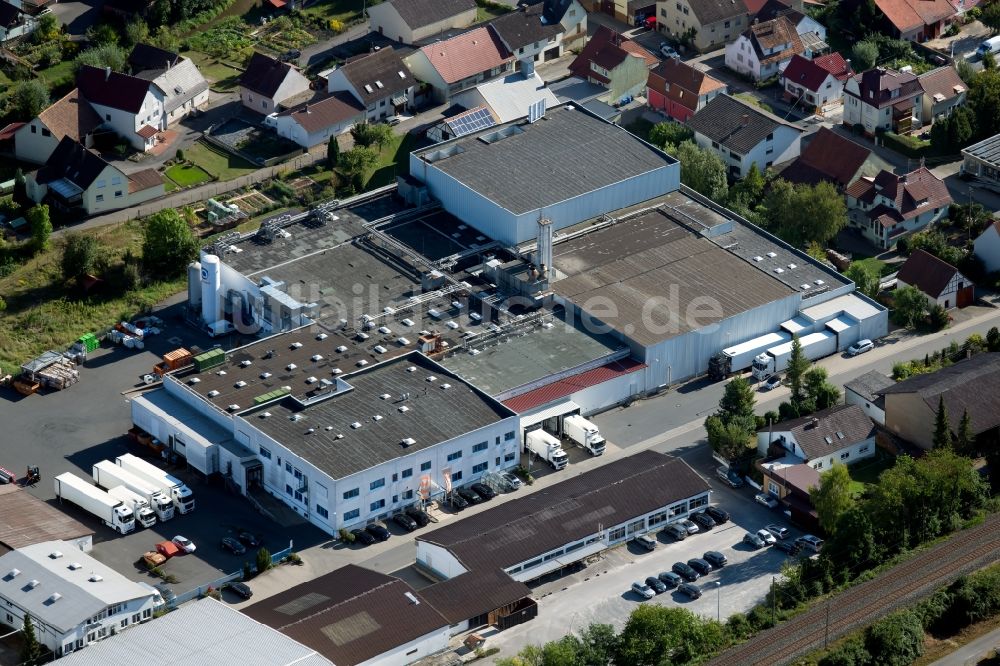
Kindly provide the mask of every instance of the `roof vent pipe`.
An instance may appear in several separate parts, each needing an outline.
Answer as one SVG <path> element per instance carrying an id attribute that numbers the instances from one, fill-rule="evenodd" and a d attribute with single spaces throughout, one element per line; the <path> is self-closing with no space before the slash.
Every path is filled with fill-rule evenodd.
<path id="1" fill-rule="evenodd" d="M 105 81 L 109 80 L 111 75 L 111 71 L 112 71 L 110 66 L 106 66 L 105 71 Z"/>

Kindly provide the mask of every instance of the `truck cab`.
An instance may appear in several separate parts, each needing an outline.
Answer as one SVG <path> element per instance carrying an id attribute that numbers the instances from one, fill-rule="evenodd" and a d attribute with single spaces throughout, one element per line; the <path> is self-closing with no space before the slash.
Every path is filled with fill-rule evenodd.
<path id="1" fill-rule="evenodd" d="M 567 416 L 563 419 L 563 433 L 570 439 L 586 450 L 594 457 L 604 454 L 605 449 L 605 441 L 596 425 L 579 415 L 575 414 Z"/>

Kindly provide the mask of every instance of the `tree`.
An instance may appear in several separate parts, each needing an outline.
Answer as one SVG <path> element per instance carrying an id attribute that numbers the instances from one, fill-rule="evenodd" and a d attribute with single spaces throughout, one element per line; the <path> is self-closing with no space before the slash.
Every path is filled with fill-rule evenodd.
<path id="1" fill-rule="evenodd" d="M 269 551 L 266 547 L 262 547 L 257 551 L 255 561 L 257 574 L 262 573 L 272 567 L 272 558 Z"/>
<path id="2" fill-rule="evenodd" d="M 851 488 L 852 481 L 846 465 L 836 464 L 820 475 L 820 484 L 810 489 L 810 499 L 817 512 L 820 526 L 830 534 L 836 534 L 835 529 L 841 517 L 854 506 L 855 502 Z"/>
<path id="3" fill-rule="evenodd" d="M 102 69 L 110 67 L 112 71 L 121 72 L 125 70 L 127 62 L 127 52 L 116 44 L 104 44 L 85 50 L 78 55 L 75 61 L 76 68 L 80 69 L 84 64 Z"/>
<path id="4" fill-rule="evenodd" d="M 961 418 L 959 428 L 955 442 L 955 447 L 958 452 L 963 455 L 969 456 L 975 453 L 976 447 L 975 435 L 972 429 L 971 418 L 967 409 L 965 409 Z"/>
<path id="5" fill-rule="evenodd" d="M 54 40 L 58 37 L 60 30 L 60 25 L 55 13 L 41 14 L 37 21 L 36 29 L 32 34 L 32 40 L 37 44 L 42 44 Z"/>
<path id="6" fill-rule="evenodd" d="M 390 126 L 383 123 L 361 123 L 354 126 L 351 130 L 352 137 L 357 145 L 366 148 L 377 145 L 381 148 L 391 142 L 393 134 Z"/>
<path id="7" fill-rule="evenodd" d="M 901 325 L 912 328 L 922 319 L 927 308 L 927 301 L 923 293 L 915 287 L 908 285 L 896 289 L 894 297 L 894 316 L 897 322 Z"/>
<path id="8" fill-rule="evenodd" d="M 378 154 L 370 148 L 356 147 L 348 151 L 341 153 L 338 162 L 339 170 L 350 179 L 352 183 L 355 187 L 360 189 L 362 184 L 361 180 L 365 172 L 375 166 L 378 162 Z"/>
<path id="9" fill-rule="evenodd" d="M 987 347 L 988 351 L 993 352 L 1000 351 L 1000 329 L 994 326 L 989 329 L 986 339 Z"/>
<path id="10" fill-rule="evenodd" d="M 823 549 L 839 571 L 835 571 L 841 583 L 847 582 L 873 564 L 878 562 L 879 553 L 871 520 L 863 507 L 855 504 L 840 514 L 833 530 L 826 529 L 830 537 Z M 842 464 L 834 467 L 844 467 Z"/>
<path id="11" fill-rule="evenodd" d="M 691 140 L 693 137 L 693 131 L 683 124 L 670 121 L 657 123 L 649 132 L 649 142 L 661 148 L 668 146 L 679 146 L 682 142 Z"/>
<path id="12" fill-rule="evenodd" d="M 126 43 L 133 46 L 139 43 L 149 43 L 150 33 L 148 24 L 143 20 L 138 18 L 129 22 L 125 27 L 125 31 Z"/>
<path id="13" fill-rule="evenodd" d="M 183 273 L 190 262 L 198 255 L 198 242 L 185 220 L 173 209 L 167 209 L 153 215 L 146 219 L 143 229 L 144 234 L 142 259 L 145 267 L 154 277 L 171 278 Z"/>
<path id="14" fill-rule="evenodd" d="M 119 33 L 114 27 L 106 23 L 100 23 L 89 27 L 86 31 L 86 37 L 88 42 L 99 46 L 110 45 L 115 45 L 119 43 Z"/>
<path id="15" fill-rule="evenodd" d="M 154 46 L 173 52 L 180 50 L 180 42 L 167 25 L 160 25 L 150 40 Z"/>
<path id="16" fill-rule="evenodd" d="M 580 633 L 581 648 L 578 655 L 578 664 L 605 666 L 611 662 L 617 649 L 618 638 L 612 625 L 593 623 Z"/>
<path id="17" fill-rule="evenodd" d="M 735 420 L 748 418 L 752 420 L 754 416 L 755 401 L 754 392 L 746 378 L 739 376 L 727 383 L 719 403 L 719 415 L 726 424 Z"/>
<path id="18" fill-rule="evenodd" d="M 956 69 L 959 76 L 966 85 L 967 86 L 971 85 L 977 76 L 977 70 L 964 58 L 956 59 Z"/>
<path id="19" fill-rule="evenodd" d="M 328 142 L 327 151 L 327 159 L 328 163 L 331 168 L 337 168 L 340 154 L 340 146 L 337 136 L 331 136 Z"/>
<path id="20" fill-rule="evenodd" d="M 42 647 L 37 638 L 31 615 L 25 612 L 21 634 L 22 642 L 20 657 L 21 664 L 25 666 L 34 666 L 39 663 L 42 656 Z"/>
<path id="21" fill-rule="evenodd" d="M 92 236 L 75 233 L 66 235 L 61 264 L 62 274 L 65 281 L 74 280 L 92 272 L 98 255 L 98 241 Z"/>
<path id="22" fill-rule="evenodd" d="M 907 666 L 915 661 L 923 652 L 924 631 L 920 618 L 913 611 L 905 610 L 888 616 L 870 626 L 865 632 L 864 643 L 873 663 L 882 666 Z"/>
<path id="23" fill-rule="evenodd" d="M 805 355 L 800 341 L 798 335 L 793 336 L 790 358 L 788 362 L 786 374 L 791 391 L 791 402 L 796 407 L 802 401 L 805 396 L 803 380 L 804 382 L 804 377 L 810 366 L 810 361 Z"/>
<path id="24" fill-rule="evenodd" d="M 754 434 L 748 431 L 745 426 L 736 422 L 725 424 L 718 415 L 711 415 L 706 420 L 705 425 L 707 433 L 707 438 L 714 451 L 730 462 L 740 461 L 752 455 L 756 448 L 756 440 Z"/>
<path id="25" fill-rule="evenodd" d="M 988 137 L 1000 132 L 1000 114 L 995 112 L 1000 106 L 1000 72 L 994 69 L 981 71 L 970 85 L 967 100 L 968 105 L 972 109 L 975 119 L 974 125 L 979 137 Z M 1000 3 L 993 3 L 993 7 Z"/>
<path id="26" fill-rule="evenodd" d="M 953 445 L 951 428 L 946 407 L 943 401 L 943 396 L 939 396 L 939 404 L 936 413 L 932 441 L 934 448 L 949 448 Z"/>
<path id="27" fill-rule="evenodd" d="M 992 2 L 981 8 L 981 12 L 979 20 L 986 26 L 990 28 L 995 33 L 1000 31 L 1000 7 L 998 7 L 996 2 Z"/>
<path id="28" fill-rule="evenodd" d="M 867 40 L 856 42 L 851 50 L 852 60 L 852 66 L 858 69 L 856 71 L 866 71 L 873 68 L 879 56 L 879 48 L 874 42 Z"/>
<path id="29" fill-rule="evenodd" d="M 49 208 L 47 204 L 39 204 L 34 206 L 27 211 L 26 218 L 30 228 L 32 239 L 32 245 L 35 251 L 39 252 L 47 248 L 52 230 L 52 226 L 49 214 Z"/>
<path id="30" fill-rule="evenodd" d="M 944 329 L 949 324 L 949 316 L 946 309 L 938 303 L 934 303 L 930 308 L 928 312 L 928 319 L 933 330 L 936 331 Z"/>
<path id="31" fill-rule="evenodd" d="M 685 184 L 701 194 L 714 200 L 725 199 L 727 193 L 728 185 L 725 165 L 719 157 L 713 153 L 701 149 L 693 141 L 684 141 L 677 147 L 677 157 L 681 164 L 681 181 Z"/>
<path id="32" fill-rule="evenodd" d="M 17 118 L 27 121 L 37 116 L 42 110 L 48 106 L 50 101 L 48 89 L 40 79 L 28 79 L 12 83 L 7 96 L 9 108 Z"/>
<path id="33" fill-rule="evenodd" d="M 828 380 L 828 373 L 825 368 L 814 366 L 805 373 L 803 378 L 806 401 L 812 404 L 816 410 L 822 410 L 836 405 L 840 399 L 840 390 Z"/>
<path id="34" fill-rule="evenodd" d="M 874 298 L 878 296 L 880 281 L 880 275 L 877 269 L 868 264 L 853 261 L 843 275 L 853 281 L 856 285 L 857 289 L 870 298 Z"/>
<path id="35" fill-rule="evenodd" d="M 814 241 L 825 246 L 846 224 L 847 217 L 846 204 L 832 183 L 822 182 L 815 185 L 798 185 L 777 189 L 773 185 L 765 202 L 769 228 L 789 243 L 803 247 Z"/>
<path id="36" fill-rule="evenodd" d="M 643 604 L 633 611 L 620 634 L 618 648 L 614 663 L 619 664 L 652 665 L 657 664 L 683 664 L 696 661 L 698 657 L 709 654 L 722 642 L 721 625 L 713 621 L 705 620 L 685 609 Z"/>

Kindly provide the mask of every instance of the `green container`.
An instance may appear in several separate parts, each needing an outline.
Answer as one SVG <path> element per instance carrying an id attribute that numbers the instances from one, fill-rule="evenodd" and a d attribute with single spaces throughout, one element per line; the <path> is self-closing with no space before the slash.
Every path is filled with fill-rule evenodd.
<path id="1" fill-rule="evenodd" d="M 77 343 L 81 345 L 87 352 L 91 352 L 95 350 L 99 347 L 99 341 L 93 333 L 86 333 L 77 340 Z"/>
<path id="2" fill-rule="evenodd" d="M 197 371 L 200 372 L 220 365 L 224 363 L 226 359 L 225 353 L 221 348 L 217 348 L 194 357 L 194 363 Z"/>

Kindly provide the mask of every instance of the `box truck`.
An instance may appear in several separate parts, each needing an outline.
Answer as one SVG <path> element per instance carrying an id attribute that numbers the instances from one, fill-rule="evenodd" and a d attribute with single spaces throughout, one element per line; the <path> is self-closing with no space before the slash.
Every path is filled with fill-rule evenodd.
<path id="1" fill-rule="evenodd" d="M 109 461 L 101 461 L 93 466 L 92 475 L 96 484 L 110 491 L 113 487 L 122 486 L 144 498 L 161 523 L 174 518 L 174 504 L 168 496 L 149 482 Z"/>
<path id="2" fill-rule="evenodd" d="M 791 354 L 793 342 L 790 341 L 769 349 L 755 358 L 752 364 L 752 373 L 754 378 L 761 381 L 771 375 L 787 368 Z M 812 361 L 835 353 L 837 345 L 837 335 L 829 331 L 822 331 L 808 334 L 799 339 L 805 357 Z"/>
<path id="3" fill-rule="evenodd" d="M 115 464 L 132 473 L 166 494 L 171 500 L 178 511 L 182 514 L 190 513 L 195 507 L 194 493 L 180 480 L 148 462 L 131 454 L 126 454 L 116 458 Z"/>
<path id="4" fill-rule="evenodd" d="M 579 415 L 575 414 L 567 416 L 563 419 L 563 431 L 566 436 L 594 456 L 601 456 L 605 450 L 605 441 L 596 425 Z"/>
<path id="5" fill-rule="evenodd" d="M 156 514 L 150 507 L 148 501 L 138 494 L 133 492 L 124 486 L 116 486 L 108 490 L 108 494 L 113 497 L 122 501 L 133 510 L 133 513 L 137 522 L 144 527 L 148 528 L 154 526 L 156 522 Z"/>
<path id="6" fill-rule="evenodd" d="M 561 443 L 557 438 L 541 429 L 528 432 L 525 436 L 525 449 L 551 464 L 555 470 L 560 470 L 566 467 L 569 458 L 562 448 Z"/>
<path id="7" fill-rule="evenodd" d="M 741 372 L 750 367 L 755 357 L 773 347 L 790 341 L 792 336 L 784 330 L 770 333 L 724 349 L 718 354 L 710 359 L 709 372 L 710 379 L 717 380 L 726 378 L 729 374 Z"/>
<path id="8" fill-rule="evenodd" d="M 134 512 L 124 502 L 111 496 L 107 493 L 71 473 L 64 473 L 54 478 L 54 485 L 56 497 L 60 499 L 69 501 L 102 520 L 104 524 L 122 534 L 131 533 L 135 528 Z"/>

